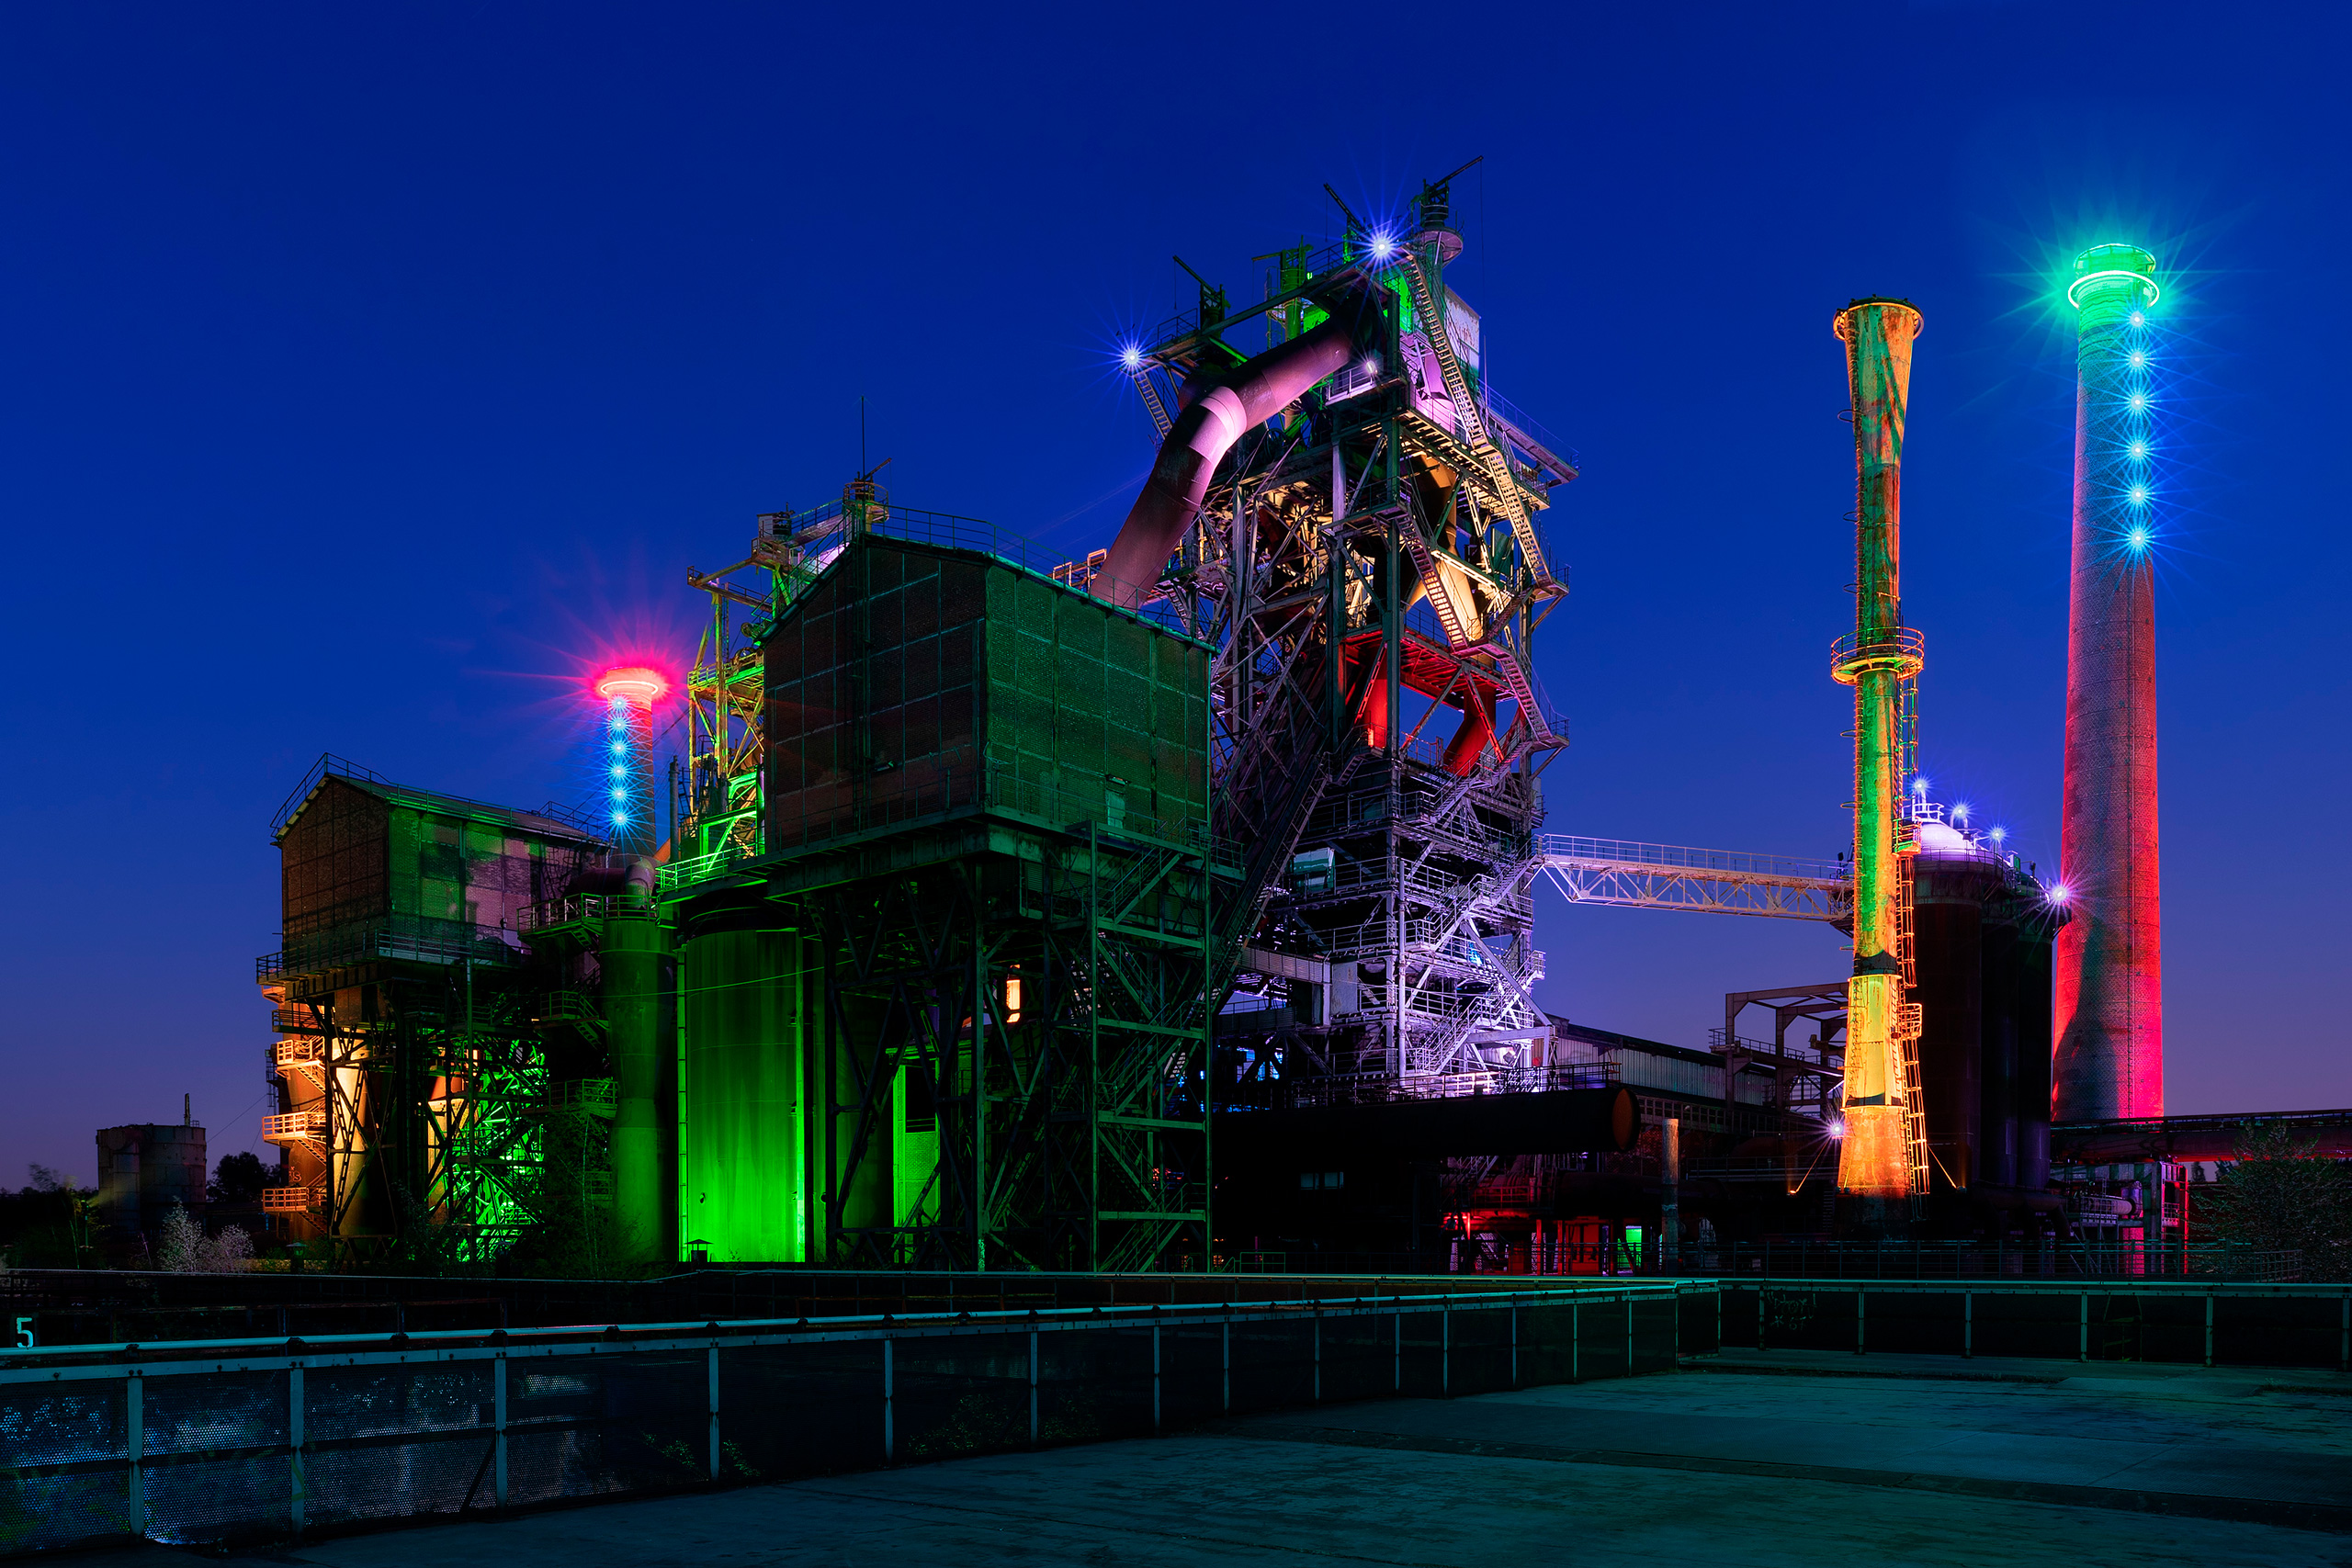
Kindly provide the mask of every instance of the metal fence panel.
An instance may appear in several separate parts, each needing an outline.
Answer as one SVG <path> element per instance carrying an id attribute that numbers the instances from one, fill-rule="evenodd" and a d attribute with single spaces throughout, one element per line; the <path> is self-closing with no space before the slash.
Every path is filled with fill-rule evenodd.
<path id="1" fill-rule="evenodd" d="M 607 1495 L 642 1495 L 1162 1432 L 1232 1412 L 1406 1394 L 1457 1395 L 1672 1366 L 1683 1294 L 1712 1296 L 1711 1287 L 1645 1284 L 1624 1291 L 1474 1292 L 1456 1296 L 1281 1302 L 637 1326 L 24 1348 L 0 1356 L 0 1554 L 137 1533 L 180 1543 L 242 1544 L 404 1517 L 475 1513 Z"/>

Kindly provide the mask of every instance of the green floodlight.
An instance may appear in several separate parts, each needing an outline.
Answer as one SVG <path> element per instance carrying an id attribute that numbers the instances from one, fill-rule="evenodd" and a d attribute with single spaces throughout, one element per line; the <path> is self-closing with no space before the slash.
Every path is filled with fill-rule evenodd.
<path id="1" fill-rule="evenodd" d="M 2152 254 L 2142 247 L 2121 243 L 2106 243 L 2090 247 L 2076 257 L 2072 266 L 2075 276 L 2065 291 L 2069 305 L 2081 310 L 2085 293 L 2095 288 L 2126 290 L 2136 297 L 2132 302 L 2142 309 L 2155 303 L 2161 293 L 2154 278 L 2155 262 Z"/>

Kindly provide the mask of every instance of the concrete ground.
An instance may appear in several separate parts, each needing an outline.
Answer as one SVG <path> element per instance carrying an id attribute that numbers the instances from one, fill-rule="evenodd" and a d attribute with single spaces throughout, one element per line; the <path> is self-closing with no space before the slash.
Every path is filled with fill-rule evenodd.
<path id="1" fill-rule="evenodd" d="M 1240 1419 L 1178 1437 L 948 1462 L 882 1472 L 343 1538 L 234 1561 L 354 1567 L 535 1568 L 541 1564 L 838 1565 L 1108 1563 L 1150 1568 L 1316 1562 L 1487 1568 L 1507 1563 L 1935 1564 L 2352 1564 L 2352 1379 L 2316 1373 L 1730 1351 L 1676 1373 L 1453 1401 L 1383 1401 Z M 169 1568 L 157 1548 L 80 1561 L 89 1568 Z"/>

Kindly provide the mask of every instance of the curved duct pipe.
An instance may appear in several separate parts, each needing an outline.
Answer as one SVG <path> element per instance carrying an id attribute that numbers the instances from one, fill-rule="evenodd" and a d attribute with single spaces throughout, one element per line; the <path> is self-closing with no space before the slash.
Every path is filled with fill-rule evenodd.
<path id="1" fill-rule="evenodd" d="M 1336 314 L 1314 329 L 1262 353 L 1229 373 L 1208 381 L 1174 421 L 1149 477 L 1108 553 L 1095 584 L 1096 594 L 1123 608 L 1135 609 L 1149 592 L 1200 507 L 1219 462 L 1248 429 L 1272 417 L 1348 363 L 1354 354 L 1353 330 Z"/>
<path id="2" fill-rule="evenodd" d="M 1456 777 L 1468 777 L 1476 769 L 1482 753 L 1493 740 L 1496 732 L 1493 697 L 1471 682 L 1456 703 L 1464 716 L 1442 756 L 1442 765 Z"/>

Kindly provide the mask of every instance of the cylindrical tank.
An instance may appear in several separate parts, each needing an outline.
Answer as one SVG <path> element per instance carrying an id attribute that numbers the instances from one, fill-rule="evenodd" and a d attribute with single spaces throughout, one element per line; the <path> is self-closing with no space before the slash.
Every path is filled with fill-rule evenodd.
<path id="1" fill-rule="evenodd" d="M 1916 961 L 1915 998 L 1922 1010 L 1922 1032 L 1917 1045 L 1931 1186 L 1965 1189 L 1974 1181 L 1979 1159 L 1983 919 L 1984 902 L 1997 882 L 1996 863 L 1953 828 L 1925 820 L 1915 825 L 1917 851 L 1912 860 Z"/>
<path id="2" fill-rule="evenodd" d="M 2018 986 L 2017 908 L 2011 899 L 1996 898 L 1985 906 L 1981 948 L 1982 1003 L 1979 1089 L 1978 1173 L 1981 1180 L 2003 1187 L 2017 1184 L 2018 989 Z"/>
<path id="3" fill-rule="evenodd" d="M 2052 1100 L 2052 1022 L 2053 1003 L 2053 934 L 2044 919 L 2020 921 L 2016 947 L 2018 1067 L 2017 1086 L 2018 1146 L 2018 1186 L 2038 1190 L 2048 1186 Z"/>
<path id="4" fill-rule="evenodd" d="M 775 906 L 763 902 L 699 915 L 683 935 L 679 1004 L 683 1034 L 682 1247 L 718 1262 L 806 1261 L 807 1224 L 806 1085 L 798 933 Z"/>
<path id="5" fill-rule="evenodd" d="M 672 1182 L 662 1159 L 662 1132 L 660 982 L 667 932 L 650 904 L 616 901 L 607 914 L 599 958 L 604 1006 L 616 1086 L 616 1111 L 612 1135 L 616 1257 L 625 1263 L 650 1262 L 676 1257 L 669 1230 L 674 1220 Z"/>

